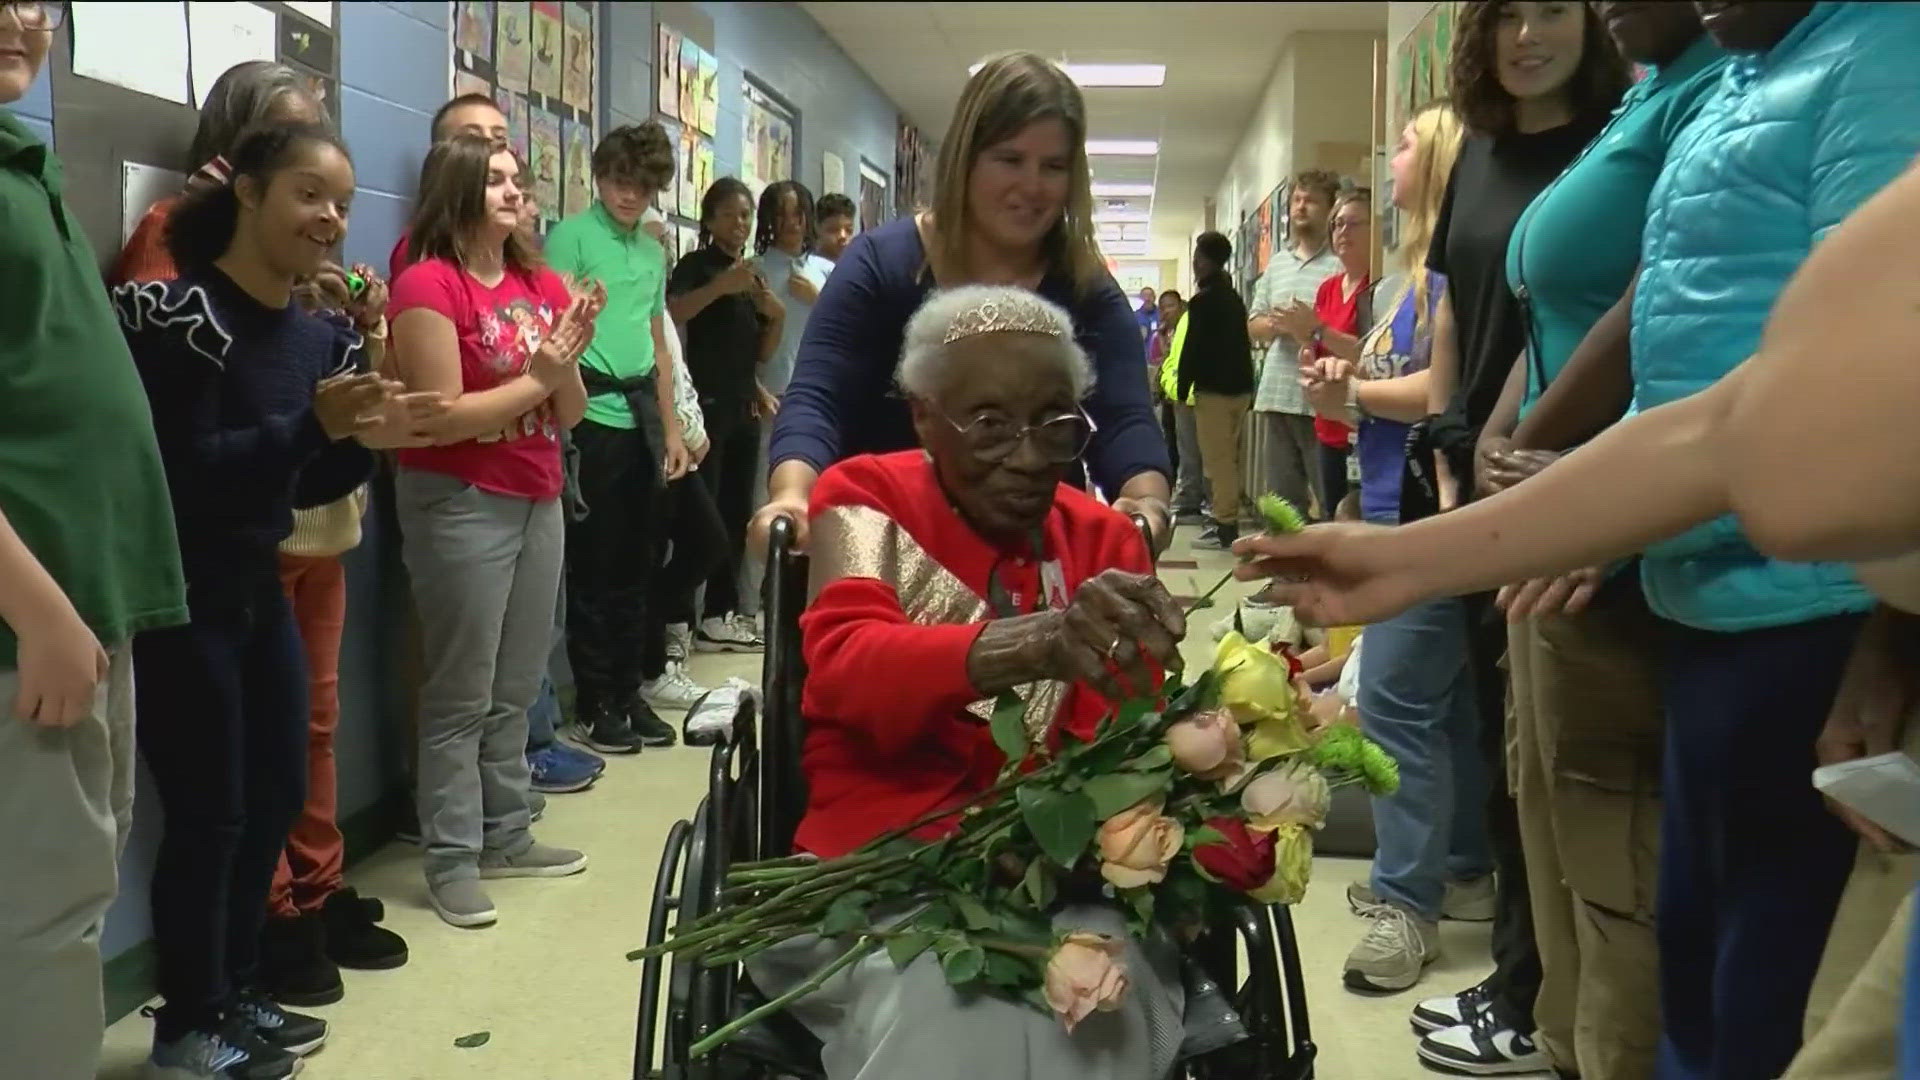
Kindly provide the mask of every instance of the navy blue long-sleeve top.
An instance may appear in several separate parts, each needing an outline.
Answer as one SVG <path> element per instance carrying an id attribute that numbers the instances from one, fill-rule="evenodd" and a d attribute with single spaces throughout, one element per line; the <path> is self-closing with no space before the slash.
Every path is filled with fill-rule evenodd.
<path id="1" fill-rule="evenodd" d="M 374 457 L 358 441 L 329 439 L 312 408 L 316 385 L 324 378 L 363 367 L 362 338 L 343 318 L 306 313 L 294 305 L 271 309 L 253 298 L 218 270 L 210 268 L 170 282 L 129 283 L 113 291 L 114 306 L 147 393 L 172 501 L 181 553 L 189 581 L 272 564 L 274 550 L 293 530 L 293 509 L 326 504 L 350 493 L 371 475 Z"/>
<path id="2" fill-rule="evenodd" d="M 770 459 L 774 465 L 797 459 L 820 471 L 848 456 L 908 449 L 917 445 L 908 407 L 893 385 L 908 320 L 936 288 L 915 222 L 909 216 L 859 234 L 837 263 L 809 318 L 772 433 Z M 1162 432 L 1149 401 L 1143 342 L 1133 309 L 1111 276 L 1084 295 L 1076 295 L 1071 278 L 1057 268 L 1044 278 L 1035 292 L 1070 312 L 1079 344 L 1092 359 L 1097 383 L 1085 407 L 1098 428 L 1085 456 L 1093 481 L 1111 499 L 1130 478 L 1144 472 L 1170 473 L 1170 461 Z"/>

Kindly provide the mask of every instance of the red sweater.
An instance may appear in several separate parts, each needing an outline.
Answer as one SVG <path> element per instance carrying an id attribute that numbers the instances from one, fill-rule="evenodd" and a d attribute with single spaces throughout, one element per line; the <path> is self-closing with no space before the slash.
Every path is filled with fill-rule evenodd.
<path id="1" fill-rule="evenodd" d="M 801 764 L 809 785 L 808 809 L 796 832 L 797 849 L 834 858 L 885 832 L 988 788 L 1005 762 L 984 722 L 966 708 L 986 696 L 970 684 L 966 660 L 975 638 L 993 615 L 984 609 L 990 572 L 999 561 L 1001 578 L 1018 610 L 1031 611 L 1043 587 L 1041 566 L 1023 552 L 1003 553 L 973 532 L 952 509 L 922 453 L 910 451 L 847 459 L 824 472 L 812 492 L 817 575 L 827 539 L 848 548 L 871 551 L 876 529 L 898 526 L 891 543 L 905 588 L 921 591 L 902 598 L 895 582 L 858 574 L 859 564 L 821 588 L 800 621 L 807 674 L 801 707 L 809 725 Z M 1044 562 L 1058 561 L 1067 596 L 1051 598 L 1060 607 L 1080 583 L 1109 567 L 1149 573 L 1150 559 L 1132 521 L 1078 490 L 1062 485 L 1043 528 Z M 975 622 L 924 625 L 910 618 L 930 576 L 965 587 L 962 603 L 981 605 Z M 1111 704 L 1091 688 L 1074 683 L 1060 706 L 1056 728 L 1087 739 Z M 870 508 L 855 544 L 834 515 L 835 508 Z M 918 835 L 933 839 L 945 830 L 937 824 Z"/>
<path id="2" fill-rule="evenodd" d="M 1314 306 L 1315 313 L 1326 327 L 1348 334 L 1363 335 L 1368 328 L 1359 327 L 1359 302 L 1371 282 L 1365 281 L 1349 296 L 1343 296 L 1345 271 L 1337 271 L 1322 281 L 1317 291 Z M 1336 449 L 1347 449 L 1351 443 L 1352 428 L 1342 422 L 1315 416 L 1315 429 L 1320 442 Z M 1330 355 L 1324 347 L 1315 346 L 1315 357 Z"/>

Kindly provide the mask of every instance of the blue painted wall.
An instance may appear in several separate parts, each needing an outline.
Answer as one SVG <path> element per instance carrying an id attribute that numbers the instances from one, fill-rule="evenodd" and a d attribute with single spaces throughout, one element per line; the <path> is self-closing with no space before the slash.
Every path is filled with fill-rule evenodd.
<path id="1" fill-rule="evenodd" d="M 48 63 L 22 100 L 7 106 L 8 110 L 24 122 L 25 126 L 34 132 L 51 146 L 54 140 L 52 117 L 53 111 L 51 87 L 52 81 L 50 69 L 53 60 L 49 57 Z"/>

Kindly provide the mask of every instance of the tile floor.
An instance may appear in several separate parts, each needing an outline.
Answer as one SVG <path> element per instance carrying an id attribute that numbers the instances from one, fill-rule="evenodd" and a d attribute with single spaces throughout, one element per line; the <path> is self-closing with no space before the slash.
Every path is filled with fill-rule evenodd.
<path id="1" fill-rule="evenodd" d="M 356 866 L 348 878 L 361 892 L 386 901 L 389 926 L 409 939 L 411 963 L 393 972 L 347 973 L 348 995 L 337 1005 L 313 1011 L 333 1024 L 332 1039 L 301 1074 L 314 1080 L 621 1080 L 630 1076 L 639 969 L 623 956 L 642 941 L 661 842 L 674 819 L 691 811 L 703 791 L 706 750 L 678 748 L 611 760 L 606 776 L 589 792 L 552 797 L 538 834 L 550 841 L 584 849 L 593 860 L 587 873 L 568 879 L 495 881 L 488 884 L 502 916 L 496 927 L 462 931 L 442 924 L 428 907 L 414 849 L 396 843 Z M 1406 1015 L 1418 997 L 1457 990 L 1479 980 L 1490 968 L 1486 925 L 1443 923 L 1444 955 L 1415 991 L 1380 998 L 1355 995 L 1340 985 L 1340 966 L 1364 926 L 1345 906 L 1344 887 L 1367 871 L 1363 860 L 1320 858 L 1308 897 L 1293 913 L 1304 959 L 1320 1080 L 1409 1080 L 1430 1076 L 1416 1061 Z M 1193 530 L 1183 528 L 1163 575 L 1171 592 L 1194 597 L 1207 591 L 1231 562 L 1227 555 L 1186 549 Z M 150 1037 L 150 1023 L 134 1013 L 110 1028 L 101 1080 L 138 1080 Z M 1197 612 L 1185 648 L 1190 667 L 1208 661 L 1211 623 L 1247 590 L 1229 583 L 1210 610 Z M 698 657 L 695 677 L 708 685 L 735 674 L 758 681 L 759 657 Z M 475 1049 L 455 1048 L 454 1039 L 484 1030 L 490 1041 Z"/>

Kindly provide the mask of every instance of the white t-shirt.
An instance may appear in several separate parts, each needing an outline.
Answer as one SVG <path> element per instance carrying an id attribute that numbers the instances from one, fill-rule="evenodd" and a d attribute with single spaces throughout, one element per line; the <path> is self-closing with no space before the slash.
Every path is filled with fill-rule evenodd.
<path id="1" fill-rule="evenodd" d="M 684 331 L 669 315 L 667 320 L 672 332 L 666 335 L 674 379 L 675 411 L 682 425 L 683 442 L 690 452 L 696 451 L 707 442 L 703 418 L 696 393 L 685 364 Z M 656 208 L 650 207 L 642 214 L 641 223 L 643 228 L 657 224 L 663 229 L 667 227 L 666 218 Z M 648 227 L 648 233 L 658 240 L 661 236 Z"/>

